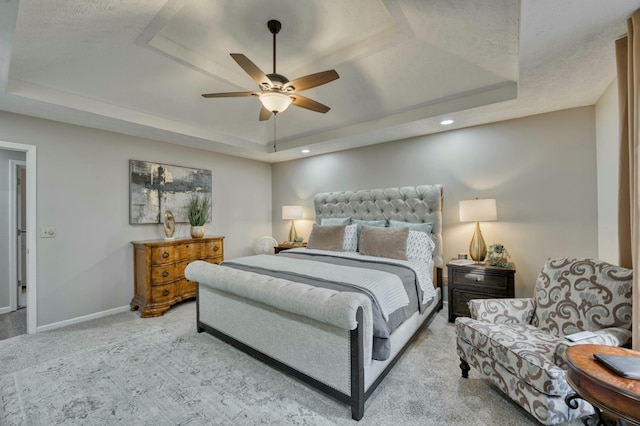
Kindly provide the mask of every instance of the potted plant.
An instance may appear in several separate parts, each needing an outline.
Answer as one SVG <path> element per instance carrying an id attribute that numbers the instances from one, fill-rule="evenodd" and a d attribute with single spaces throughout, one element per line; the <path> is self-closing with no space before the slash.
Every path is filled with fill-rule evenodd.
<path id="1" fill-rule="evenodd" d="M 191 226 L 190 235 L 191 233 L 192 238 L 200 238 L 204 237 L 204 225 L 209 217 L 211 204 L 211 200 L 209 196 L 202 197 L 202 198 L 194 194 L 190 198 L 187 207 L 188 220 Z"/>

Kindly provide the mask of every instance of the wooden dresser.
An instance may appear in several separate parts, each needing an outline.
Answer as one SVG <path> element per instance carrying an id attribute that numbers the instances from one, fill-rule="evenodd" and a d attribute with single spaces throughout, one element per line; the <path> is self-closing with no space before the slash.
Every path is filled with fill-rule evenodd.
<path id="1" fill-rule="evenodd" d="M 139 309 L 142 317 L 160 316 L 173 305 L 179 302 L 196 296 L 196 283 L 185 278 L 184 273 L 186 267 L 191 261 L 200 260 L 218 264 L 222 262 L 224 257 L 223 236 L 213 236 L 196 239 L 190 239 L 133 241 L 134 251 L 134 277 L 135 293 L 130 305 L 132 310 Z"/>

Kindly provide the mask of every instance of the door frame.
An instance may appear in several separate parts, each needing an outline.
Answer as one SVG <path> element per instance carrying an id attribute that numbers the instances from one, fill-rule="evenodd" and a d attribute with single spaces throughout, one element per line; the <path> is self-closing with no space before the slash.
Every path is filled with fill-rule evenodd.
<path id="1" fill-rule="evenodd" d="M 35 334 L 37 330 L 37 299 L 36 295 L 37 285 L 37 249 L 36 206 L 36 167 L 37 149 L 35 145 L 16 143 L 0 140 L 0 149 L 19 151 L 26 153 L 26 215 L 27 229 L 31 231 L 27 233 L 26 244 L 27 253 L 26 278 L 28 284 L 27 291 L 27 334 Z M 15 226 L 15 216 L 16 212 L 10 212 L 10 219 L 12 216 L 14 221 L 9 231 L 11 244 L 15 244 L 16 251 L 10 251 L 10 271 L 12 268 L 17 281 L 17 259 L 15 259 L 17 249 L 17 230 Z M 15 171 L 13 166 L 10 175 L 13 181 L 15 178 Z M 15 188 L 9 193 L 15 192 Z"/>
<path id="2" fill-rule="evenodd" d="M 17 283 L 19 272 L 19 264 L 18 259 L 21 254 L 18 251 L 18 245 L 17 241 L 19 236 L 16 229 L 18 220 L 17 215 L 18 208 L 17 199 L 18 194 L 17 189 L 17 173 L 19 165 L 26 167 L 26 161 L 16 160 L 9 160 L 10 167 L 9 174 L 9 189 L 10 203 L 9 219 L 10 227 L 9 231 L 10 241 L 10 247 L 8 259 L 9 263 L 9 278 L 10 286 L 13 286 L 10 295 L 10 311 L 16 311 L 18 306 Z"/>

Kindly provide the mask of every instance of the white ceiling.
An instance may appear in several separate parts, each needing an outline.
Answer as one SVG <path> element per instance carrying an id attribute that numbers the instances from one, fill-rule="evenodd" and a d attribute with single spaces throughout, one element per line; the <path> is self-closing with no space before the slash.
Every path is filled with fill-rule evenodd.
<path id="1" fill-rule="evenodd" d="M 300 148 L 310 148 L 312 155 L 595 103 L 615 77 L 614 40 L 626 32 L 626 18 L 640 6 L 639 0 L 348 0 L 93 0 L 6 0 L 0 3 L 0 109 L 9 111 L 270 162 L 301 158 Z M 332 108 L 326 115 L 293 106 L 277 116 L 277 152 L 273 152 L 274 120 L 259 122 L 260 101 L 254 97 L 204 99 L 202 93 L 257 90 L 257 85 L 235 62 L 228 53 L 243 53 L 267 74 L 272 72 L 272 37 L 265 23 L 272 18 L 283 22 L 277 41 L 277 71 L 291 79 L 334 68 L 341 79 L 301 93 Z M 445 129 L 438 122 L 447 116 L 457 121 Z"/>

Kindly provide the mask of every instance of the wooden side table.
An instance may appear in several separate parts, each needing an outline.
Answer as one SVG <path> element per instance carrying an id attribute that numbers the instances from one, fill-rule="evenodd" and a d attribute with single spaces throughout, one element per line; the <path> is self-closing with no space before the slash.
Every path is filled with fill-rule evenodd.
<path id="1" fill-rule="evenodd" d="M 308 246 L 307 245 L 306 241 L 305 243 L 297 244 L 296 245 L 284 243 L 280 243 L 279 245 L 274 247 L 274 253 L 277 254 L 282 251 L 285 250 L 296 248 L 300 248 Z"/>
<path id="2" fill-rule="evenodd" d="M 454 322 L 456 317 L 463 316 L 470 316 L 468 302 L 473 299 L 500 298 L 514 298 L 514 285 L 515 265 L 511 262 L 508 267 L 496 267 L 483 264 L 457 265 L 448 262 L 448 300 L 449 322 Z"/>
<path id="3" fill-rule="evenodd" d="M 568 396 L 565 401 L 570 408 L 577 408 L 574 399 L 580 398 L 585 400 L 595 407 L 599 425 L 604 425 L 600 410 L 604 410 L 633 425 L 640 425 L 640 380 L 626 379 L 616 374 L 593 358 L 593 354 L 598 353 L 640 357 L 640 352 L 622 348 L 609 346 L 585 344 L 569 347 L 564 355 L 568 366 L 566 377 L 568 383 L 576 393 Z"/>

